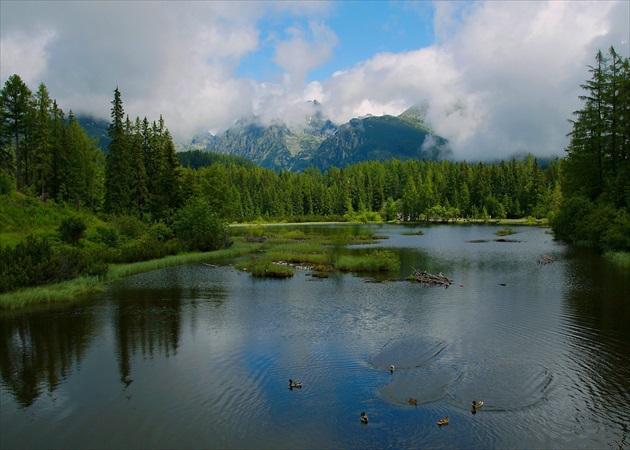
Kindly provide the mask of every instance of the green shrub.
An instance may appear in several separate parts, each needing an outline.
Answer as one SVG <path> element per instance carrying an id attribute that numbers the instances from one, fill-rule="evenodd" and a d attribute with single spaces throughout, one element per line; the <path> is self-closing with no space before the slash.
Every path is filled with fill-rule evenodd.
<path id="1" fill-rule="evenodd" d="M 74 244 L 78 243 L 83 236 L 86 229 L 86 225 L 82 219 L 78 217 L 68 217 L 70 218 L 63 219 L 57 230 L 62 241 L 70 244 Z"/>
<path id="2" fill-rule="evenodd" d="M 159 242 L 165 242 L 173 238 L 174 234 L 173 230 L 161 222 L 160 222 L 150 227 L 147 231 L 147 236 L 152 240 Z"/>
<path id="3" fill-rule="evenodd" d="M 119 231 L 120 235 L 126 238 L 131 239 L 135 239 L 139 237 L 145 233 L 146 229 L 146 224 L 136 217 L 132 216 L 121 215 L 110 218 L 109 223 L 115 227 Z"/>
<path id="4" fill-rule="evenodd" d="M 15 184 L 12 178 L 6 173 L 0 171 L 0 195 L 8 195 L 12 193 L 15 189 Z"/>
<path id="5" fill-rule="evenodd" d="M 176 235 L 190 250 L 207 251 L 215 250 L 227 247 L 230 243 L 227 231 L 227 225 L 217 214 L 213 212 L 208 202 L 200 198 L 193 198 L 179 211 L 174 220 L 173 227 Z"/>
<path id="6" fill-rule="evenodd" d="M 8 247 L 0 247 L 0 292 L 7 292 L 21 288 L 56 283 L 78 277 L 85 274 L 90 275 L 102 275 L 106 273 L 107 266 L 100 257 L 96 254 L 68 246 L 53 247 L 50 241 L 46 238 L 29 235 L 25 240 L 17 244 L 14 248 Z"/>
<path id="7" fill-rule="evenodd" d="M 114 248 L 118 247 L 120 239 L 119 231 L 115 228 L 102 226 L 98 226 L 88 234 L 88 239 L 94 242 L 98 243 L 103 244 L 108 247 Z"/>
<path id="8" fill-rule="evenodd" d="M 613 219 L 609 224 L 603 234 L 601 240 L 601 248 L 605 251 L 630 251 L 630 215 L 625 209 L 619 209 Z"/>

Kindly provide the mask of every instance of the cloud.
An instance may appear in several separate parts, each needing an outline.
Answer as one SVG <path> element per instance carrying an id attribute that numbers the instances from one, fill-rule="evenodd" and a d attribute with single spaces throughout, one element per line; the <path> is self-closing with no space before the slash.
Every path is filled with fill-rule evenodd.
<path id="1" fill-rule="evenodd" d="M 351 68 L 336 73 L 323 83 L 327 99 L 324 103 L 331 115 L 340 121 L 355 115 L 368 114 L 398 114 L 407 106 L 426 100 L 430 106 L 427 118 L 437 133 L 449 139 L 457 157 L 471 159 L 509 155 L 521 151 L 530 151 L 539 155 L 561 155 L 567 143 L 566 134 L 570 129 L 567 120 L 579 106 L 580 85 L 588 76 L 586 65 L 591 64 L 597 51 L 621 42 L 628 33 L 628 24 L 618 17 L 628 17 L 628 4 L 623 2 L 489 2 L 458 5 L 451 2 L 436 3 L 435 28 L 440 43 L 415 51 L 396 54 L 382 53 Z"/>
<path id="2" fill-rule="evenodd" d="M 546 155 L 563 153 L 572 110 L 579 108 L 580 85 L 588 78 L 587 64 L 592 64 L 596 53 L 613 45 L 622 55 L 628 56 L 628 21 L 630 4 L 626 1 L 570 2 L 548 1 L 514 2 L 434 2 L 432 15 L 434 44 L 402 53 L 377 53 L 363 61 L 349 61 L 329 78 L 307 82 L 307 74 L 328 61 L 340 42 L 333 24 L 344 24 L 335 14 L 336 2 L 1 2 L 0 7 L 0 82 L 16 72 L 33 88 L 43 81 L 63 109 L 108 118 L 114 89 L 119 86 L 127 114 L 156 120 L 162 113 L 169 128 L 177 140 L 185 141 L 200 130 L 221 131 L 241 117 L 255 112 L 268 121 L 278 117 L 296 121 L 313 113 L 306 101 L 318 99 L 332 119 L 340 123 L 360 115 L 398 114 L 411 105 L 428 102 L 428 119 L 435 130 L 451 141 L 455 155 L 460 158 L 501 157 L 523 150 Z M 257 54 L 272 46 L 272 60 L 284 73 L 279 79 L 259 81 L 235 76 L 240 64 L 248 55 Z M 355 36 L 356 45 L 361 45 L 361 36 Z"/>
<path id="3" fill-rule="evenodd" d="M 0 46 L 0 54 L 2 58 L 2 63 L 0 67 L 0 79 L 5 80 L 10 76 L 17 72 L 18 67 L 24 75 L 22 78 L 25 83 L 33 88 L 41 82 L 40 78 L 46 71 L 48 64 L 47 48 L 52 41 L 54 41 L 56 33 L 51 30 L 43 30 L 38 33 L 26 33 L 20 30 L 2 40 Z"/>
<path id="4" fill-rule="evenodd" d="M 291 36 L 291 39 L 285 41 L 279 42 L 276 46 L 275 60 L 279 66 L 283 68 L 294 82 L 298 82 L 303 83 L 307 72 L 312 69 L 318 67 L 327 60 L 331 56 L 333 47 L 337 44 L 337 36 L 332 30 L 322 23 L 310 21 L 308 30 L 298 26 L 294 26 L 285 31 Z"/>

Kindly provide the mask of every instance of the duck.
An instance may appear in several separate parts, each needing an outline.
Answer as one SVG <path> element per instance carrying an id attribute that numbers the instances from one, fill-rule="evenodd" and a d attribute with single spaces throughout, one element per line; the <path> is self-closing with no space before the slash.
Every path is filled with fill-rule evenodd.
<path id="1" fill-rule="evenodd" d="M 482 401 L 477 401 L 473 400 L 472 402 L 471 409 L 472 414 L 476 414 L 477 409 L 481 408 L 483 406 L 484 402 Z"/>
<path id="2" fill-rule="evenodd" d="M 392 374 L 395 369 L 395 366 L 394 365 L 390 365 L 389 369 Z"/>
<path id="3" fill-rule="evenodd" d="M 302 388 L 302 383 L 300 382 L 295 382 L 290 379 L 289 380 L 289 387 L 290 389 L 297 388 Z"/>
<path id="4" fill-rule="evenodd" d="M 443 418 L 439 420 L 438 419 L 437 425 L 440 426 L 448 425 L 450 422 L 450 420 L 448 416 L 447 416 Z"/>
<path id="5" fill-rule="evenodd" d="M 360 419 L 362 423 L 367 424 L 368 422 L 368 417 L 365 412 L 361 412 Z"/>
<path id="6" fill-rule="evenodd" d="M 408 401 L 408 403 L 412 405 L 416 405 L 418 404 L 417 399 L 413 398 L 409 398 Z"/>

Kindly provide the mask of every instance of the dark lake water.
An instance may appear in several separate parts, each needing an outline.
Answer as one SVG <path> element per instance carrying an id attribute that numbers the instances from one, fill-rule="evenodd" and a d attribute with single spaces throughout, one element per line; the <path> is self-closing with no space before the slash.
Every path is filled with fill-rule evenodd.
<path id="1" fill-rule="evenodd" d="M 497 226 L 372 226 L 377 234 L 390 237 L 376 245 L 398 252 L 403 263 L 398 276 L 405 277 L 415 268 L 449 276 L 455 283 L 448 288 L 427 287 L 406 281 L 384 281 L 347 274 L 319 280 L 303 270 L 288 280 L 258 280 L 229 266 L 211 267 L 201 264 L 174 267 L 132 277 L 109 287 L 107 291 L 73 304 L 48 310 L 0 314 L 0 448 L 619 448 L 630 448 L 630 276 L 593 253 L 556 242 L 546 229 L 514 226 L 515 234 L 498 243 Z M 485 402 L 474 416 L 469 409 L 472 399 Z M 288 389 L 289 378 L 304 383 L 301 389 Z M 553 264 L 538 263 L 543 254 L 556 258 Z M 438 428 L 437 419 L 448 416 L 450 425 Z M 370 417 L 367 426 L 358 420 L 362 410 Z M 421 229 L 423 236 L 402 234 Z M 417 406 L 407 404 L 410 397 L 417 398 Z"/>

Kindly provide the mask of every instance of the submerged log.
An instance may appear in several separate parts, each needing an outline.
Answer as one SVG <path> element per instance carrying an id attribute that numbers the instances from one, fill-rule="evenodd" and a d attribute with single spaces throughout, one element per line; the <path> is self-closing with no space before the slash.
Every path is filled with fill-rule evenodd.
<path id="1" fill-rule="evenodd" d="M 442 286 L 449 287 L 453 282 L 452 280 L 442 274 L 441 272 L 437 275 L 415 269 L 413 269 L 413 279 L 418 282 L 432 286 Z"/>

